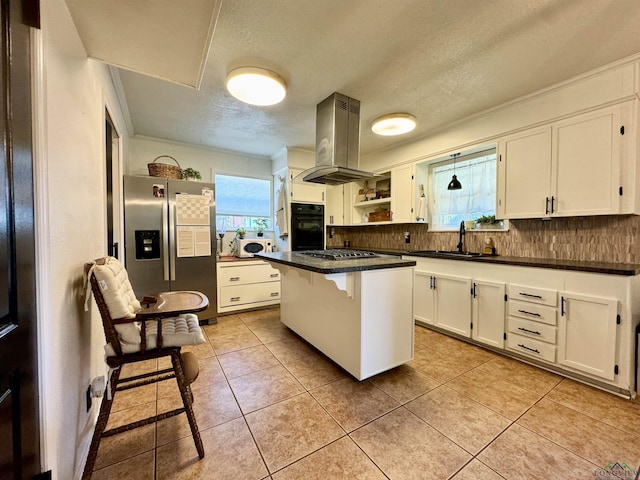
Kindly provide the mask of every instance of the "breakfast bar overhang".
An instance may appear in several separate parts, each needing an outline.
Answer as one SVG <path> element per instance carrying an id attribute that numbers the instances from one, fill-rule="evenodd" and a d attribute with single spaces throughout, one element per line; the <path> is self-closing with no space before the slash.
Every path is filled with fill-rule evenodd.
<path id="1" fill-rule="evenodd" d="M 267 261 L 281 272 L 281 322 L 310 343 L 356 378 L 362 380 L 412 360 L 413 356 L 413 278 L 415 262 L 388 255 L 378 255 L 374 257 L 343 260 L 328 260 L 307 255 L 303 252 L 281 252 L 255 255 Z"/>

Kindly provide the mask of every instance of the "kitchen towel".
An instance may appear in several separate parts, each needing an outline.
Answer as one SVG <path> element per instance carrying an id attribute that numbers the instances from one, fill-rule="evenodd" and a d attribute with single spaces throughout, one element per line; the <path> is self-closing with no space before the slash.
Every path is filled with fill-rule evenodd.
<path id="1" fill-rule="evenodd" d="M 426 199 L 424 196 L 421 196 L 419 200 L 419 205 L 417 214 L 416 219 L 418 221 L 424 221 L 425 219 Z"/>
<path id="2" fill-rule="evenodd" d="M 279 231 L 279 236 L 282 240 L 288 236 L 288 227 L 287 208 L 286 183 L 286 179 L 281 178 L 281 187 L 278 193 L 276 216 L 276 225 Z"/>

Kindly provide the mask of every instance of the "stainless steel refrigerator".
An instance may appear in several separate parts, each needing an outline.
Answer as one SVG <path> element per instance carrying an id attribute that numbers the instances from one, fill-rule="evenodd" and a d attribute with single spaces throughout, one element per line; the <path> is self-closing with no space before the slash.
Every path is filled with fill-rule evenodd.
<path id="1" fill-rule="evenodd" d="M 201 323 L 214 323 L 217 314 L 216 297 L 216 234 L 214 185 L 209 183 L 167 179 L 144 176 L 124 176 L 125 265 L 132 285 L 137 297 L 165 291 L 194 290 L 204 293 L 209 299 L 209 308 L 197 314 Z"/>

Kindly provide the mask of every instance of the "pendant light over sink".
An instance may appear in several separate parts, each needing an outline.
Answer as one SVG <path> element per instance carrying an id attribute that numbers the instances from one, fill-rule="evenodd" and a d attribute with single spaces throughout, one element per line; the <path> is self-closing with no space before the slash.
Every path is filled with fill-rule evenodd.
<path id="1" fill-rule="evenodd" d="M 256 67 L 241 67 L 232 71 L 228 74 L 226 83 L 227 89 L 234 97 L 243 102 L 251 105 L 264 106 L 274 105 L 282 101 L 286 95 L 286 85 L 281 76 L 272 71 Z"/>
<path id="2" fill-rule="evenodd" d="M 450 155 L 453 159 L 454 173 L 451 180 L 448 185 L 447 189 L 450 190 L 458 190 L 462 189 L 462 186 L 460 182 L 455 174 L 455 163 L 456 159 L 460 154 L 461 153 L 457 153 Z"/>

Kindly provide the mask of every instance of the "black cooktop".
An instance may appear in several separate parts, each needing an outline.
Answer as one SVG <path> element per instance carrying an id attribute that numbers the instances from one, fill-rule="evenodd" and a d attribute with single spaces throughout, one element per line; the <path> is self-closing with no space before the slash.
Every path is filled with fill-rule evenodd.
<path id="1" fill-rule="evenodd" d="M 300 254 L 330 260 L 344 260 L 353 259 L 374 258 L 379 256 L 376 253 L 368 251 L 341 249 L 331 249 L 327 250 L 311 250 L 299 252 Z"/>

